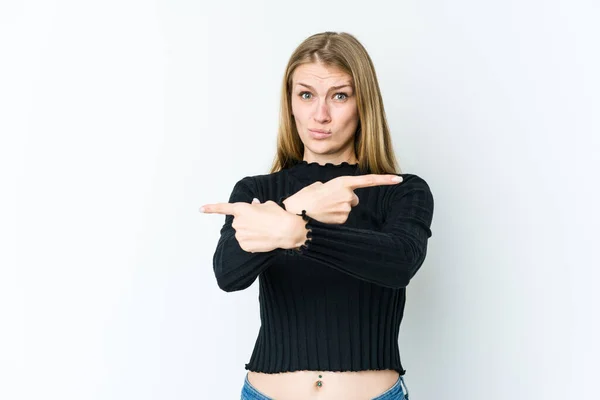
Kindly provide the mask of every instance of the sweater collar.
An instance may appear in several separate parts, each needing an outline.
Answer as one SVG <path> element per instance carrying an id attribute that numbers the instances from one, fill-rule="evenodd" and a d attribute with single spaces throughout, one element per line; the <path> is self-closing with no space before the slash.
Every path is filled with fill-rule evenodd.
<path id="1" fill-rule="evenodd" d="M 299 176 L 314 177 L 322 180 L 326 180 L 334 178 L 338 176 L 351 175 L 359 175 L 361 174 L 358 162 L 351 164 L 345 161 L 340 163 L 330 163 L 320 164 L 317 162 L 308 162 L 304 160 L 298 160 L 293 162 L 293 164 L 289 169 L 292 174 Z"/>

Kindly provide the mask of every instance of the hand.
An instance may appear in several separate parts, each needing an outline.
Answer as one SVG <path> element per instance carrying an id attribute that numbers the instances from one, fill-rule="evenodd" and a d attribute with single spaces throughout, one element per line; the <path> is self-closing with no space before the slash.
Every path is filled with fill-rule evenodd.
<path id="1" fill-rule="evenodd" d="M 353 190 L 359 188 L 383 185 L 394 185 L 402 182 L 402 177 L 394 174 L 366 174 L 368 175 L 350 176 L 342 176 L 332 179 L 325 183 L 320 182 L 316 182 L 302 189 L 293 195 L 287 198 L 284 202 L 287 211 L 296 214 L 300 214 L 302 210 L 306 210 L 306 214 L 312 218 L 321 222 L 326 223 L 343 224 L 347 219 L 351 209 L 359 203 L 359 199 Z M 394 177 L 400 179 L 399 181 L 393 181 Z"/>
<path id="2" fill-rule="evenodd" d="M 201 207 L 201 212 L 212 214 L 233 215 L 232 227 L 235 231 L 235 236 L 241 248 L 248 252 L 267 252 L 279 248 L 292 248 L 291 242 L 298 240 L 297 219 L 302 219 L 289 213 L 272 200 L 261 203 L 256 197 L 250 204 L 245 202 L 208 204 Z"/>

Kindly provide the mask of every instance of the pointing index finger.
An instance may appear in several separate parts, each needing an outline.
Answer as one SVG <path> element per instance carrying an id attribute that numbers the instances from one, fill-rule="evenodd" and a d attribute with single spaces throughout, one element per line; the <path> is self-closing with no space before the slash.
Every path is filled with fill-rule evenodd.
<path id="1" fill-rule="evenodd" d="M 235 203 L 216 203 L 214 204 L 208 204 L 201 207 L 203 213 L 212 214 L 235 215 Z"/>
<path id="2" fill-rule="evenodd" d="M 345 177 L 344 183 L 353 190 L 359 188 L 376 186 L 383 185 L 393 185 L 397 184 L 403 180 L 401 176 L 393 174 L 365 174 L 367 175 L 349 176 Z"/>

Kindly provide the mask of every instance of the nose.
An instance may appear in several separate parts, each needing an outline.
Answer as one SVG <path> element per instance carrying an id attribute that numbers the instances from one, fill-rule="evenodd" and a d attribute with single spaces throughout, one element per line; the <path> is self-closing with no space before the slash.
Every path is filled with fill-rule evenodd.
<path id="1" fill-rule="evenodd" d="M 314 117 L 315 121 L 321 124 L 323 124 L 329 122 L 331 117 L 330 118 L 329 107 L 326 101 L 327 100 L 320 100 L 322 101 L 318 102 Z"/>

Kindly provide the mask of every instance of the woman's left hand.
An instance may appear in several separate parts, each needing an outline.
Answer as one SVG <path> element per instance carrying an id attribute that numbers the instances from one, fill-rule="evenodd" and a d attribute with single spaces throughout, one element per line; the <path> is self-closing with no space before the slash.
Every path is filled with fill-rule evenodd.
<path id="1" fill-rule="evenodd" d="M 231 225 L 236 231 L 235 236 L 241 248 L 248 252 L 267 252 L 279 248 L 293 248 L 290 244 L 294 232 L 293 219 L 299 218 L 281 208 L 276 202 L 270 200 L 262 203 L 255 198 L 251 204 L 244 202 L 207 204 L 202 207 L 204 213 L 212 213 L 235 216 Z"/>

